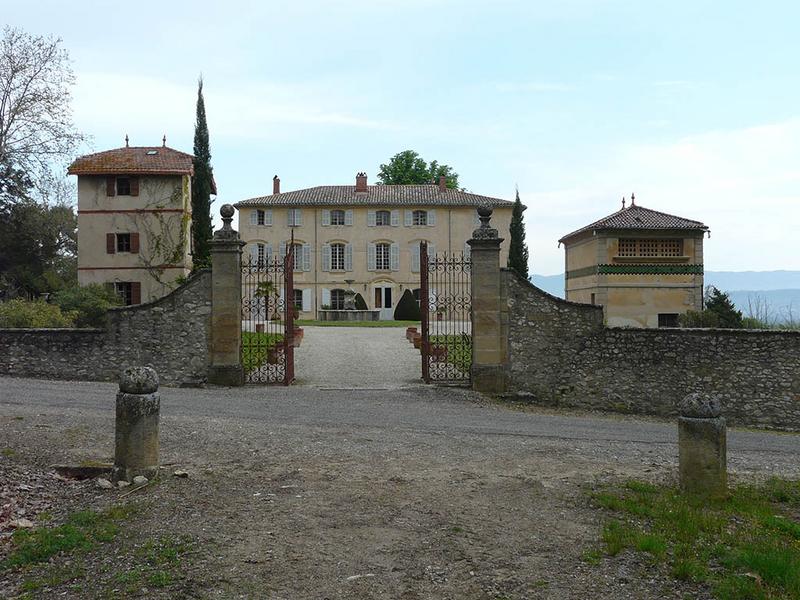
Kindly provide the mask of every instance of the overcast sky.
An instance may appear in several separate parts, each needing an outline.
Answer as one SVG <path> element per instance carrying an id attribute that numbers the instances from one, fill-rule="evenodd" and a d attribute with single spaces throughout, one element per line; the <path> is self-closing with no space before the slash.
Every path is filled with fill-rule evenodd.
<path id="1" fill-rule="evenodd" d="M 560 236 L 619 209 L 621 198 L 635 192 L 639 205 L 706 222 L 713 236 L 706 242 L 705 263 L 708 270 L 800 269 L 797 235 L 800 213 L 800 35 L 800 2 L 587 0 L 507 1 L 342 0 L 335 2 L 81 2 L 0 0 L 2 21 L 33 33 L 59 35 L 75 63 L 74 111 L 78 128 L 94 137 L 89 152 L 122 146 L 127 132 L 133 145 L 157 145 L 166 133 L 168 145 L 191 153 L 197 77 L 203 73 L 214 170 L 220 194 L 214 206 L 270 192 L 272 175 L 279 174 L 284 190 L 327 184 L 353 184 L 355 173 L 364 169 L 374 183 L 379 164 L 405 148 L 453 166 L 467 190 L 513 200 L 516 185 L 524 202 L 532 271 L 546 275 L 563 271 L 563 250 L 556 247 Z"/>

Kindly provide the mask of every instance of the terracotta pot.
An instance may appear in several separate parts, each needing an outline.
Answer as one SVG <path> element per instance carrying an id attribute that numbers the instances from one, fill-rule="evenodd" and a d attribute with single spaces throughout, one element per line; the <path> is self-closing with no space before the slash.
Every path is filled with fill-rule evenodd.
<path id="1" fill-rule="evenodd" d="M 422 339 L 420 335 L 416 335 L 412 340 L 414 347 L 414 348 L 418 349 L 422 347 L 421 346 Z"/>

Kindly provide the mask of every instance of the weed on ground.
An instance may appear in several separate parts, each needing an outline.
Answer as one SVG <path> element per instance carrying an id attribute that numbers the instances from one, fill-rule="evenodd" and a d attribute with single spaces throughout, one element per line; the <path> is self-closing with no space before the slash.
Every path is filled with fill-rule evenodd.
<path id="1" fill-rule="evenodd" d="M 654 564 L 666 564 L 673 578 L 706 585 L 718 599 L 727 600 L 800 598 L 800 482 L 776 479 L 757 485 L 741 485 L 730 488 L 727 499 L 714 500 L 686 495 L 674 487 L 653 485 L 638 481 L 629 481 L 621 488 L 610 488 L 593 493 L 594 503 L 614 514 L 604 525 L 602 533 L 602 551 L 611 557 L 629 549 L 642 553 Z M 591 550 L 584 557 L 589 562 L 600 561 L 601 553 Z"/>

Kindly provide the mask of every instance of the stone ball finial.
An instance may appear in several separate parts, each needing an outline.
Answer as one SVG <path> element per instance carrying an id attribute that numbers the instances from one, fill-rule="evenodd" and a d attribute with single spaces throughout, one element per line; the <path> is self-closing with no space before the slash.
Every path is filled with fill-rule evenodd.
<path id="1" fill-rule="evenodd" d="M 684 397 L 679 406 L 680 415 L 684 417 L 695 418 L 718 418 L 721 414 L 721 403 L 718 397 L 703 393 L 697 392 L 693 392 Z"/>
<path id="2" fill-rule="evenodd" d="M 230 204 L 223 204 L 220 209 L 220 213 L 223 218 L 232 218 L 235 212 L 234 207 Z"/>
<path id="3" fill-rule="evenodd" d="M 159 386 L 159 382 L 157 373 L 152 367 L 128 367 L 122 372 L 120 377 L 119 388 L 121 392 L 133 394 L 148 394 L 156 392 Z"/>
<path id="4" fill-rule="evenodd" d="M 493 208 L 487 203 L 482 203 L 477 208 L 478 215 L 481 217 L 491 217 L 493 212 Z"/>

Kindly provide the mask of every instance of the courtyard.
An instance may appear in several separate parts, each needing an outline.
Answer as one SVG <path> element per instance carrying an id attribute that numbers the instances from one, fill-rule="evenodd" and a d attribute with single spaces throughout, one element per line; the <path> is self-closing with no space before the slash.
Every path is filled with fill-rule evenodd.
<path id="1" fill-rule="evenodd" d="M 382 385 L 391 389 L 320 389 L 317 385 L 194 389 L 162 388 L 161 477 L 138 490 L 99 489 L 93 481 L 73 482 L 53 478 L 51 464 L 89 465 L 113 459 L 115 384 L 4 378 L 0 381 L 0 486 L 30 508 L 28 515 L 38 526 L 40 512 L 56 523 L 74 511 L 122 505 L 131 511 L 114 540 L 73 560 L 55 560 L 37 570 L 41 579 L 54 570 L 80 567 L 85 575 L 28 584 L 29 597 L 103 598 L 107 597 L 286 598 L 622 598 L 709 597 L 704 590 L 675 580 L 637 555 L 625 552 L 593 562 L 585 560 L 600 540 L 602 515 L 589 497 L 593 488 L 631 478 L 654 482 L 673 481 L 677 465 L 676 427 L 671 421 L 550 411 L 496 403 L 464 389 Z M 771 475 L 800 478 L 798 435 L 732 429 L 729 433 L 729 465 L 732 481 L 761 480 Z M 153 548 L 174 548 L 177 558 L 158 571 L 148 571 Z M 0 595 L 13 597 L 31 574 L 15 571 L 0 584 Z M 172 476 L 174 471 L 186 471 L 186 478 Z M 399 334 L 410 355 L 416 354 Z"/>

